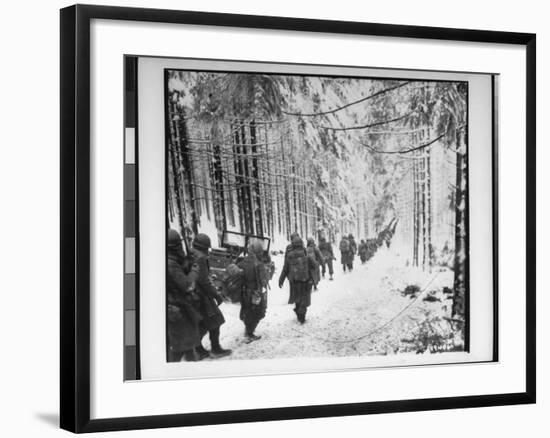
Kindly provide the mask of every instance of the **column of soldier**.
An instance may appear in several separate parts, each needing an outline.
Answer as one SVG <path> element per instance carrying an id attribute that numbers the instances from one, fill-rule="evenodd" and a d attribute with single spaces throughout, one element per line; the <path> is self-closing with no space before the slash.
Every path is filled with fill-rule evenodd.
<path id="1" fill-rule="evenodd" d="M 205 234 L 199 233 L 195 237 L 188 255 L 184 253 L 180 234 L 171 228 L 168 232 L 167 250 L 167 295 L 168 361 L 198 361 L 208 358 L 221 358 L 231 354 L 232 350 L 223 348 L 220 344 L 220 327 L 226 320 L 218 306 L 226 299 L 215 286 L 210 278 L 209 255 L 212 240 Z M 279 279 L 279 288 L 283 287 L 284 281 L 288 279 L 290 292 L 288 304 L 294 304 L 294 312 L 299 323 L 305 324 L 307 309 L 311 303 L 311 290 L 317 290 L 321 277 L 324 278 L 327 270 L 331 281 L 334 275 L 333 262 L 335 258 L 331 243 L 321 236 L 318 247 L 312 237 L 308 238 L 306 246 L 298 233 L 293 233 L 285 252 L 284 264 Z M 257 241 L 252 241 L 247 248 L 247 254 L 237 265 L 239 278 L 238 285 L 241 307 L 239 315 L 245 326 L 245 342 L 249 343 L 262 338 L 254 333 L 260 321 L 265 317 L 267 306 L 267 294 L 269 279 L 264 262 L 265 256 L 262 244 Z M 343 271 L 352 271 L 354 255 L 358 252 L 364 264 L 369 254 L 369 245 L 362 240 L 358 249 L 352 234 L 342 239 L 339 246 Z M 202 340 L 208 332 L 210 342 L 210 352 L 203 345 Z"/>
<path id="2" fill-rule="evenodd" d="M 364 264 L 375 254 L 379 247 L 380 247 L 385 243 L 388 249 L 390 247 L 391 241 L 396 229 L 397 223 L 397 219 L 394 218 L 383 230 L 379 232 L 376 238 L 363 240 L 362 238 L 358 246 L 356 243 L 353 234 L 342 237 L 339 246 L 341 257 L 342 268 L 344 273 L 353 271 L 353 265 L 355 254 L 359 255 L 362 264 Z"/>
<path id="3" fill-rule="evenodd" d="M 221 358 L 229 355 L 233 352 L 220 346 L 220 328 L 225 319 L 219 307 L 225 298 L 215 286 L 210 278 L 209 255 L 211 240 L 207 235 L 200 233 L 195 236 L 191 249 L 186 256 L 183 249 L 181 235 L 171 228 L 168 232 L 167 249 L 167 295 L 168 361 L 198 361 L 207 358 Z M 308 238 L 306 247 L 299 234 L 293 233 L 286 251 L 284 265 L 278 282 L 281 289 L 286 279 L 290 286 L 289 304 L 294 304 L 294 311 L 299 322 L 304 324 L 307 310 L 311 302 L 311 290 L 317 290 L 321 275 L 324 279 L 327 268 L 331 281 L 333 277 L 333 260 L 335 260 L 331 244 L 322 237 L 318 248 L 313 238 Z M 259 322 L 265 317 L 267 306 L 268 275 L 266 271 L 265 256 L 262 244 L 256 240 L 248 245 L 246 256 L 238 264 L 239 284 L 240 317 L 245 327 L 245 342 L 249 343 L 262 338 L 254 333 Z M 202 341 L 208 332 L 210 340 L 210 352 L 204 347 Z"/>

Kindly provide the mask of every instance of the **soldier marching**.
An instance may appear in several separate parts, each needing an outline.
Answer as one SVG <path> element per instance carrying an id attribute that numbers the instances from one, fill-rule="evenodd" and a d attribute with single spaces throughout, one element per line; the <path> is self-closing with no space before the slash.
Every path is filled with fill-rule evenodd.
<path id="1" fill-rule="evenodd" d="M 167 236 L 167 312 L 167 358 L 168 362 L 181 361 L 199 361 L 207 358 L 216 359 L 232 355 L 232 350 L 223 348 L 220 342 L 220 332 L 225 320 L 219 305 L 228 300 L 241 303 L 239 317 L 244 325 L 244 343 L 250 343 L 262 338 L 256 332 L 261 320 L 265 318 L 268 306 L 269 281 L 274 270 L 268 251 L 263 246 L 261 240 L 250 239 L 244 253 L 225 268 L 227 275 L 225 283 L 227 290 L 223 294 L 221 288 L 214 283 L 210 265 L 211 239 L 205 234 L 196 234 L 188 251 L 184 251 L 183 241 L 177 230 L 169 229 Z M 332 261 L 336 260 L 331 242 L 321 235 L 318 246 L 313 237 L 307 238 L 307 246 L 299 233 L 293 233 L 284 255 L 284 262 L 278 281 L 280 289 L 287 280 L 289 284 L 288 304 L 294 305 L 293 310 L 299 323 L 305 324 L 307 312 L 312 303 L 312 290 L 317 290 L 320 282 L 328 270 L 329 280 L 333 280 L 334 270 Z M 371 248 L 370 241 L 361 240 L 359 247 L 355 242 L 353 234 L 342 236 L 339 246 L 343 271 L 352 272 L 354 257 L 357 253 L 364 264 L 376 249 Z M 378 236 L 388 244 L 395 230 L 390 227 Z M 203 341 L 207 334 L 210 342 L 210 351 L 204 346 Z"/>
<path id="2" fill-rule="evenodd" d="M 248 247 L 248 254 L 237 266 L 242 270 L 243 280 L 241 291 L 241 303 L 240 318 L 243 322 L 245 326 L 245 332 L 246 342 L 250 342 L 255 341 L 261 338 L 255 331 L 259 323 L 266 316 L 267 302 L 268 274 L 265 265 L 262 260 L 263 254 L 263 248 L 261 243 L 257 241 L 252 241 Z"/>
<path id="3" fill-rule="evenodd" d="M 193 241 L 192 249 L 188 255 L 183 254 L 182 239 L 177 231 L 170 229 L 168 233 L 167 244 L 168 253 L 167 268 L 167 303 L 168 361 L 175 361 L 183 360 L 190 361 L 202 360 L 208 357 L 218 358 L 230 355 L 233 351 L 223 348 L 220 344 L 220 328 L 225 322 L 224 317 L 218 306 L 224 301 L 222 296 L 211 280 L 208 255 L 211 245 L 210 238 L 204 234 L 198 234 Z M 211 349 L 209 352 L 203 345 L 202 340 L 207 332 L 209 336 Z"/>
<path id="4" fill-rule="evenodd" d="M 292 237 L 291 242 L 287 250 L 282 271 L 279 280 L 279 288 L 283 287 L 284 281 L 288 279 L 290 290 L 288 304 L 295 304 L 294 311 L 298 320 L 301 324 L 305 323 L 305 319 L 307 310 L 311 303 L 311 290 L 314 283 L 313 273 L 316 268 L 312 259 L 308 255 L 302 239 L 296 232 Z"/>

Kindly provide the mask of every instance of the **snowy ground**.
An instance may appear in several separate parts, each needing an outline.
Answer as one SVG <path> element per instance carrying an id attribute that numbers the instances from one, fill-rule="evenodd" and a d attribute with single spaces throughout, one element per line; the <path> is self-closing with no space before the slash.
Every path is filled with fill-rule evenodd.
<path id="1" fill-rule="evenodd" d="M 248 344 L 244 342 L 244 327 L 239 318 L 240 304 L 222 304 L 221 309 L 227 321 L 221 328 L 221 339 L 223 347 L 233 349 L 233 353 L 227 360 L 237 359 L 347 356 L 392 354 L 410 349 L 410 344 L 404 342 L 427 316 L 449 316 L 451 302 L 441 291 L 443 286 L 452 287 L 453 276 L 450 270 L 434 270 L 430 273 L 405 266 L 404 261 L 394 248 L 388 249 L 380 248 L 372 259 L 363 266 L 356 256 L 353 273 L 343 273 L 339 261 L 335 261 L 334 282 L 322 278 L 318 291 L 312 293 L 312 303 L 308 310 L 306 323 L 302 325 L 297 322 L 291 305 L 287 304 L 289 291 L 287 281 L 281 290 L 278 286 L 278 278 L 283 259 L 283 255 L 274 257 L 277 270 L 272 280 L 268 298 L 267 314 L 255 332 L 263 338 Z M 407 285 L 417 284 L 423 293 L 416 301 L 401 294 Z M 437 300 L 429 303 L 422 299 L 431 292 Z"/>

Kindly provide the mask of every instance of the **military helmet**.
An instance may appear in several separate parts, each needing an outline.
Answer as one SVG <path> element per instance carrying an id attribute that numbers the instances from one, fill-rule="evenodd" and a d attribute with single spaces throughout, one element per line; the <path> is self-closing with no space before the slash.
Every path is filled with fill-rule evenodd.
<path id="1" fill-rule="evenodd" d="M 313 245 L 315 242 L 313 237 L 308 237 L 307 240 L 308 245 Z"/>
<path id="2" fill-rule="evenodd" d="M 175 230 L 170 228 L 168 231 L 167 242 L 167 246 L 170 247 L 175 247 L 182 244 L 181 243 L 182 239 L 179 233 Z"/>
<path id="3" fill-rule="evenodd" d="M 193 241 L 193 247 L 199 249 L 205 250 L 211 248 L 211 241 L 208 235 L 202 233 L 198 233 Z"/>
<path id="4" fill-rule="evenodd" d="M 249 254 L 261 255 L 263 252 L 263 246 L 261 242 L 257 240 L 252 240 L 248 245 L 248 250 Z"/>
<path id="5" fill-rule="evenodd" d="M 292 234 L 291 235 L 291 242 L 292 244 L 296 244 L 303 243 L 301 238 L 300 237 L 298 233 L 294 233 Z"/>

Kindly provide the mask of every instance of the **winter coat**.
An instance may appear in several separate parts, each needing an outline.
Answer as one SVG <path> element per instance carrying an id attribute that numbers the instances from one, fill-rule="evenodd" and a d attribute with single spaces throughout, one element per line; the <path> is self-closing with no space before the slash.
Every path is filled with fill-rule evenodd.
<path id="1" fill-rule="evenodd" d="M 360 243 L 358 249 L 358 253 L 360 257 L 362 262 L 365 262 L 367 259 L 368 251 L 367 244 L 365 243 Z"/>
<path id="2" fill-rule="evenodd" d="M 195 292 L 195 280 L 197 272 L 195 268 L 192 272 L 186 273 L 180 262 L 179 256 L 169 251 L 167 262 L 167 325 L 168 345 L 171 351 L 177 352 L 181 352 L 189 350 L 200 344 L 201 337 L 199 330 L 199 324 L 202 319 L 199 309 L 200 304 L 198 295 Z"/>
<path id="3" fill-rule="evenodd" d="M 320 242 L 318 247 L 325 261 L 330 260 L 328 259 L 333 259 L 334 257 L 333 249 L 331 243 L 327 241 L 323 241 L 325 242 Z"/>
<path id="4" fill-rule="evenodd" d="M 376 252 L 378 247 L 376 239 L 367 239 L 367 244 L 366 242 L 367 250 L 367 260 L 369 260 Z"/>
<path id="5" fill-rule="evenodd" d="M 314 243 L 312 244 L 308 244 L 307 248 L 306 248 L 308 256 L 313 262 L 313 266 L 311 271 L 311 275 L 314 283 L 316 286 L 320 280 L 320 267 L 324 261 L 323 257 L 320 251 Z"/>
<path id="6" fill-rule="evenodd" d="M 307 279 L 303 281 L 297 281 L 289 278 L 290 289 L 289 304 L 301 304 L 302 307 L 308 307 L 311 303 L 311 288 L 313 281 L 311 273 L 314 268 L 313 262 L 310 257 L 308 257 L 302 241 L 298 244 L 293 244 L 288 246 L 284 263 L 279 279 L 279 285 L 281 288 L 286 278 L 288 278 L 291 271 L 291 266 L 297 263 L 299 258 L 304 257 L 307 261 Z"/>
<path id="7" fill-rule="evenodd" d="M 350 250 L 352 254 L 352 258 L 353 260 L 354 256 L 357 252 L 357 245 L 354 239 L 353 238 L 349 239 L 350 249 Z"/>
<path id="8" fill-rule="evenodd" d="M 191 251 L 192 258 L 197 270 L 197 292 L 200 297 L 200 308 L 202 316 L 201 330 L 204 332 L 213 330 L 221 326 L 225 321 L 222 313 L 218 307 L 218 303 L 222 303 L 222 299 L 210 277 L 210 272 L 208 256 L 207 252 L 194 248 Z"/>
<path id="9" fill-rule="evenodd" d="M 342 238 L 339 244 L 339 248 L 341 253 L 349 252 L 350 250 L 350 244 L 349 240 L 345 237 L 343 238 Z"/>
<path id="10" fill-rule="evenodd" d="M 267 305 L 268 272 L 266 270 L 265 264 L 259 260 L 255 255 L 249 254 L 237 265 L 242 269 L 244 278 L 241 298 L 240 300 L 241 304 L 240 319 L 247 324 L 251 324 L 256 323 L 265 317 Z"/>
<path id="11" fill-rule="evenodd" d="M 339 246 L 341 254 L 341 263 L 344 265 L 348 265 L 352 263 L 354 257 L 351 249 L 351 245 L 350 241 L 346 238 L 343 238 L 340 242 Z"/>

